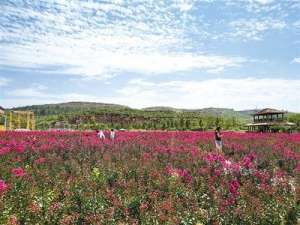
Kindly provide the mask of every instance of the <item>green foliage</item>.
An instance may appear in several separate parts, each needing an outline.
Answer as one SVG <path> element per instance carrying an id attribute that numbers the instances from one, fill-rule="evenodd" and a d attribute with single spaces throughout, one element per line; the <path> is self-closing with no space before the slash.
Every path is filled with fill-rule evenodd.
<path id="1" fill-rule="evenodd" d="M 225 129 L 234 130 L 244 129 L 243 125 L 251 119 L 250 114 L 253 111 L 234 111 L 233 109 L 219 108 L 210 108 L 195 110 L 190 110 L 178 109 L 167 107 L 155 107 L 139 110 L 120 105 L 83 102 L 70 102 L 70 103 L 39 105 L 16 108 L 18 110 L 31 110 L 35 112 L 36 116 L 36 125 L 37 129 L 47 129 L 51 128 L 64 129 L 77 129 L 81 130 L 90 129 L 105 129 L 116 128 L 135 129 L 162 130 L 206 130 L 213 129 L 217 126 L 221 126 Z M 292 115 L 291 120 L 297 120 L 300 125 L 300 121 L 299 117 Z"/>
<path id="2" fill-rule="evenodd" d="M 288 119 L 291 123 L 292 122 L 296 124 L 296 128 L 299 132 L 300 130 L 300 113 L 293 113 L 288 115 Z"/>

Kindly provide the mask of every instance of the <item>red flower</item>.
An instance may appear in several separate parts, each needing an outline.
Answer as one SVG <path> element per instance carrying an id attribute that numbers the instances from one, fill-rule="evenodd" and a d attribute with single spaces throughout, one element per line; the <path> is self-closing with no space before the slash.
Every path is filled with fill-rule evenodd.
<path id="1" fill-rule="evenodd" d="M 229 188 L 230 192 L 234 195 L 238 194 L 238 192 L 239 186 L 240 186 L 238 181 L 236 180 L 232 180 L 230 183 Z"/>

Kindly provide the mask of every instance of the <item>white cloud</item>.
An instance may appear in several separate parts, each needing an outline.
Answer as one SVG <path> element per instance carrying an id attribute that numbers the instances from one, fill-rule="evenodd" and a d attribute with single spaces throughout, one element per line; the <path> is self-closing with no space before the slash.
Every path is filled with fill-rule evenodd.
<path id="1" fill-rule="evenodd" d="M 185 12 L 191 10 L 193 6 L 193 1 L 189 0 L 175 0 L 175 2 L 174 6 L 180 9 L 180 11 Z"/>
<path id="2" fill-rule="evenodd" d="M 9 80 L 5 78 L 1 77 L 0 78 L 0 88 L 2 86 L 6 86 L 9 82 Z"/>
<path id="3" fill-rule="evenodd" d="M 85 94 L 72 92 L 68 93 L 57 94 L 53 93 L 45 86 L 38 84 L 33 84 L 31 87 L 15 89 L 5 93 L 7 97 L 0 99 L 0 103 L 6 107 L 13 107 L 29 105 L 40 104 L 56 103 L 74 101 L 82 101 L 99 102 L 100 98 L 96 96 Z"/>
<path id="4" fill-rule="evenodd" d="M 22 97 L 20 98 L 32 97 L 41 98 L 49 96 L 43 92 L 48 88 L 44 86 L 39 84 L 33 84 L 32 87 L 27 88 L 15 89 L 7 92 L 8 95 L 14 97 Z"/>
<path id="5" fill-rule="evenodd" d="M 55 98 L 57 98 L 59 102 L 63 102 L 76 101 L 82 101 L 95 102 L 99 102 L 101 98 L 97 97 L 97 96 L 85 94 L 73 93 L 68 93 L 59 96 L 55 96 Z"/>
<path id="6" fill-rule="evenodd" d="M 298 0 L 292 0 L 294 1 L 290 2 L 291 6 L 291 9 L 298 10 L 300 7 L 300 1 Z"/>
<path id="7" fill-rule="evenodd" d="M 137 108 L 160 105 L 182 108 L 224 107 L 239 109 L 245 109 L 271 107 L 293 111 L 300 112 L 300 105 L 299 107 L 300 97 L 299 93 L 300 87 L 300 80 L 244 78 L 246 79 L 214 79 L 199 81 L 183 81 L 179 80 L 175 81 L 155 82 L 142 79 L 135 79 L 131 80 L 124 86 L 111 92 L 109 96 L 98 96 L 73 92 L 58 94 L 53 94 L 47 89 L 39 89 L 37 85 L 31 89 L 15 90 L 6 98 L 0 100 L 0 104 L 6 107 L 21 106 L 35 104 L 55 103 L 73 101 L 83 101 L 98 102 L 122 104 Z"/>
<path id="8" fill-rule="evenodd" d="M 292 63 L 296 63 L 300 64 L 300 57 L 296 58 L 294 58 L 292 62 Z"/>
<path id="9" fill-rule="evenodd" d="M 254 0 L 255 3 L 256 2 L 260 4 L 265 5 L 266 5 L 274 2 L 274 0 Z M 252 2 L 254 1 L 252 0 L 249 1 Z"/>
<path id="10" fill-rule="evenodd" d="M 247 40 L 261 40 L 265 32 L 272 30 L 280 30 L 284 29 L 287 25 L 284 21 L 269 18 L 265 18 L 257 19 L 252 18 L 250 19 L 241 19 L 234 21 L 230 22 L 230 26 L 234 29 L 234 32 L 230 34 L 234 37 L 239 37 L 246 41 Z"/>
<path id="11" fill-rule="evenodd" d="M 16 97 L 24 99 L 26 99 L 30 97 L 38 99 L 43 100 L 43 102 L 56 102 L 77 101 L 95 101 L 98 99 L 96 96 L 85 94 L 74 93 L 70 93 L 56 94 L 49 91 L 47 87 L 39 84 L 34 84 L 30 87 L 26 88 L 16 89 L 9 91 L 6 92 L 6 95 L 10 97 Z M 26 104 L 30 104 L 28 103 L 26 102 Z"/>
<path id="12" fill-rule="evenodd" d="M 192 17 L 187 17 L 186 13 L 193 7 L 194 1 L 180 0 L 175 0 L 170 8 L 167 2 L 141 2 L 137 4 L 131 3 L 126 7 L 121 0 L 113 3 L 100 3 L 92 1 L 85 2 L 52 0 L 44 2 L 44 10 L 31 4 L 16 7 L 4 4 L 0 19 L 0 65 L 23 68 L 33 68 L 45 72 L 56 72 L 68 74 L 106 78 L 114 76 L 121 72 L 134 72 L 152 74 L 170 73 L 195 69 L 212 70 L 217 70 L 241 64 L 241 58 L 216 55 L 208 55 L 200 52 L 194 53 L 186 53 L 185 48 L 189 46 L 189 39 L 186 34 L 186 22 L 191 26 L 196 27 Z"/>
<path id="13" fill-rule="evenodd" d="M 80 1 L 46 0 L 13 5 L 8 3 L 1 5 L 0 24 L 0 66 L 8 66 L 28 69 L 33 68 L 44 72 L 48 71 L 104 79 L 113 77 L 123 72 L 136 72 L 142 74 L 160 74 L 199 69 L 214 73 L 241 64 L 241 60 L 231 56 L 216 54 L 206 54 L 199 50 L 199 46 L 205 46 L 205 40 L 211 40 L 216 37 L 223 40 L 241 38 L 246 41 L 251 40 L 261 40 L 264 33 L 270 30 L 282 30 L 288 25 L 279 18 L 261 18 L 239 19 L 228 24 L 232 32 L 225 32 L 228 23 L 227 19 L 217 23 L 224 23 L 224 29 L 214 31 L 208 19 L 203 16 L 195 16 L 195 10 L 200 10 L 203 5 L 213 2 L 223 4 L 229 3 L 241 6 L 249 5 L 261 8 L 269 8 L 276 11 L 276 1 L 268 0 L 227 1 L 207 0 L 135 1 L 116 0 L 112 1 Z"/>
<path id="14" fill-rule="evenodd" d="M 295 28 L 300 30 L 300 20 L 296 21 L 293 23 L 293 25 Z M 300 1 L 299 4 L 300 6 Z M 299 8 L 300 8 L 300 7 L 299 6 Z"/>
<path id="15" fill-rule="evenodd" d="M 117 91 L 119 95 L 112 98 L 113 102 L 128 105 L 139 108 L 148 106 L 163 105 L 181 108 L 223 107 L 241 109 L 270 107 L 281 108 L 300 112 L 300 107 L 298 103 L 300 100 L 299 89 L 300 91 L 300 80 L 270 79 L 264 79 L 248 78 L 246 79 L 213 79 L 201 81 L 175 81 L 156 83 L 143 80 L 133 80 L 129 82 L 127 86 Z"/>
<path id="16" fill-rule="evenodd" d="M 246 6 L 244 1 L 236 1 L 241 3 L 240 6 L 244 6 L 248 12 L 257 14 L 257 15 L 261 14 L 272 13 L 272 14 L 274 17 L 275 18 L 281 17 L 284 13 L 283 7 L 284 8 L 289 8 L 290 3 L 289 1 L 285 1 L 265 0 L 248 0 Z"/>

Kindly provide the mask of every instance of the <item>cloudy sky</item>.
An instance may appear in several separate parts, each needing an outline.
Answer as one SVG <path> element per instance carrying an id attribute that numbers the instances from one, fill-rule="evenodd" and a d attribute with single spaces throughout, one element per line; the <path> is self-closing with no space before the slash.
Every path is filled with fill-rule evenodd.
<path id="1" fill-rule="evenodd" d="M 27 0 L 0 0 L 0 105 L 5 107 L 71 101 L 91 101 L 122 104 L 138 108 L 149 106 L 162 105 L 184 108 L 225 107 L 240 109 L 271 107 L 300 112 L 300 0 L 81 0 L 43 0 L 39 1 Z"/>

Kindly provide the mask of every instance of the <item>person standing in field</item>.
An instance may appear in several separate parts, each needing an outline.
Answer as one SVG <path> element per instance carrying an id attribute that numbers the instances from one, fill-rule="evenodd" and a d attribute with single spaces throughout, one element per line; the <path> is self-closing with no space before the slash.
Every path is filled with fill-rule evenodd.
<path id="1" fill-rule="evenodd" d="M 116 135 L 115 131 L 113 130 L 115 129 L 111 129 L 110 134 L 110 139 L 113 140 L 115 139 Z"/>
<path id="2" fill-rule="evenodd" d="M 98 130 L 97 133 L 97 137 L 101 139 L 102 140 L 106 139 L 105 138 L 105 135 L 103 131 L 102 130 Z"/>
<path id="3" fill-rule="evenodd" d="M 219 127 L 217 127 L 215 131 L 215 141 L 216 149 L 221 152 L 222 152 L 223 142 L 222 144 L 222 139 L 221 128 Z"/>

